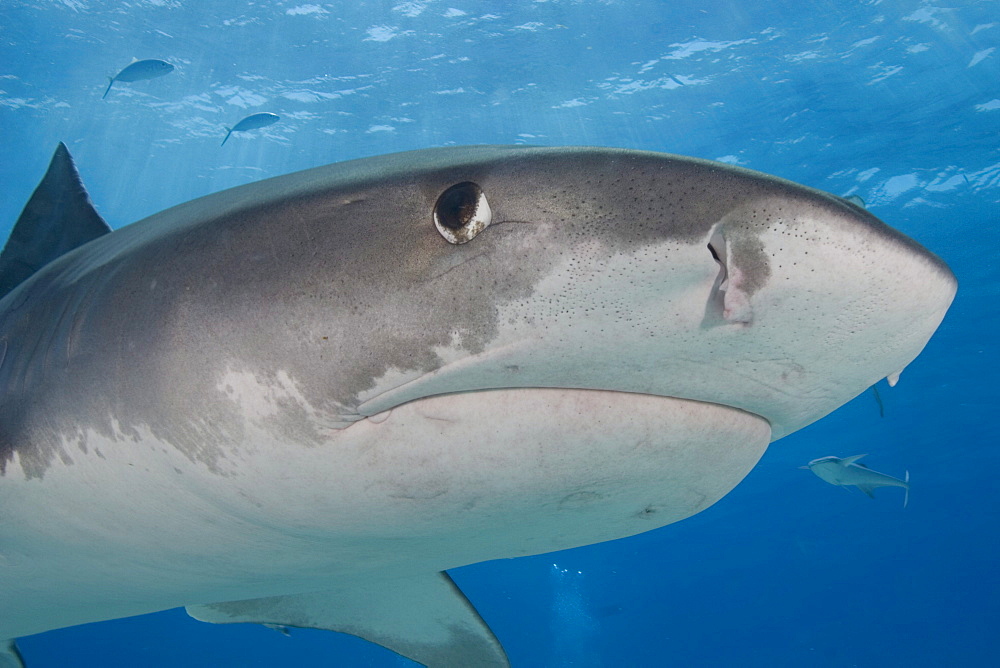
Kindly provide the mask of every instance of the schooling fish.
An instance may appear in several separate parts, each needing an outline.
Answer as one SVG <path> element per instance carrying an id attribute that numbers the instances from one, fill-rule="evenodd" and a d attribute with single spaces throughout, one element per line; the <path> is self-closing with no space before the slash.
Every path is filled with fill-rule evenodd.
<path id="1" fill-rule="evenodd" d="M 831 484 L 841 486 L 855 486 L 870 497 L 874 498 L 873 490 L 878 487 L 891 486 L 905 488 L 904 507 L 908 504 L 909 482 L 909 474 L 907 470 L 904 480 L 871 470 L 863 464 L 855 463 L 861 458 L 867 455 L 862 454 L 843 458 L 828 456 L 812 460 L 807 465 L 799 468 L 810 470 L 821 479 Z"/>
<path id="2" fill-rule="evenodd" d="M 227 133 L 221 145 L 225 144 L 232 132 L 239 132 L 257 129 L 271 125 L 277 122 L 281 118 L 277 115 L 269 112 L 261 112 L 250 115 L 244 118 L 231 128 L 227 128 Z"/>
<path id="3" fill-rule="evenodd" d="M 106 97 L 115 81 L 132 82 L 156 78 L 169 74 L 174 70 L 174 66 L 166 61 L 155 59 L 137 60 L 123 69 L 115 77 L 109 77 L 109 84 L 102 98 Z"/>

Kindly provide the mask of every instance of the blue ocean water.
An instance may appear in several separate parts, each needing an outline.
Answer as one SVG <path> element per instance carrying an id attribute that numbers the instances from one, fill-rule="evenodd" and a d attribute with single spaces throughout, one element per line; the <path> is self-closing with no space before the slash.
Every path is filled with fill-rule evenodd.
<path id="1" fill-rule="evenodd" d="M 995 566 L 1000 526 L 997 443 L 1000 211 L 1000 6 L 995 0 L 715 1 L 600 0 L 252 2 L 7 0 L 0 5 L 0 237 L 4 239 L 60 140 L 68 143 L 98 210 L 115 228 L 199 195 L 332 161 L 431 146 L 478 143 L 585 144 L 650 149 L 720 160 L 764 171 L 841 195 L 859 194 L 873 213 L 944 257 L 960 280 L 958 297 L 940 330 L 895 388 L 880 385 L 885 417 L 869 392 L 827 418 L 774 444 L 744 482 L 718 504 L 688 520 L 629 539 L 543 556 L 468 566 L 451 573 L 504 644 L 515 666 L 990 666 L 999 664 L 1000 577 Z M 287 637 L 263 627 L 202 625 L 178 610 L 39 634 L 19 641 L 30 666 L 404 666 L 412 663 L 353 637 L 297 630 Z M 875 500 L 830 486 L 797 467 L 818 456 L 866 453 L 872 468 L 913 478 L 908 508 L 899 489 L 878 490 Z M 108 80 L 134 58 L 161 58 L 176 66 L 169 76 L 115 85 L 103 100 Z M 277 124 L 232 137 L 220 148 L 227 127 L 255 111 L 281 115 Z"/>

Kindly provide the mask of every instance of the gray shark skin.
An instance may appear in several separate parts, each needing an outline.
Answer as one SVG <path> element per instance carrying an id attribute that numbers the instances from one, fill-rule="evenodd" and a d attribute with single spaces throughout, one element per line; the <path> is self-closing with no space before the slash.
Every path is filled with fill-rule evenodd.
<path id="1" fill-rule="evenodd" d="M 473 146 L 432 149 L 345 162 L 251 184 L 192 201 L 108 233 L 80 187 L 68 195 L 59 190 L 80 180 L 63 146 L 11 235 L 22 240 L 61 229 L 74 249 L 18 242 L 0 254 L 0 268 L 21 267 L 0 307 L 0 639 L 185 605 L 198 620 L 330 629 L 358 635 L 428 666 L 508 666 L 500 642 L 444 572 L 460 565 L 564 549 L 641 533 L 689 517 L 721 499 L 748 473 L 771 442 L 817 420 L 885 377 L 893 378 L 921 352 L 952 302 L 957 282 L 942 260 L 846 200 L 770 176 L 714 162 L 648 152 L 599 148 Z M 0 660 L 19 666 L 12 642 Z"/>
<path id="2" fill-rule="evenodd" d="M 855 486 L 871 498 L 874 498 L 874 489 L 881 487 L 902 487 L 905 491 L 903 508 L 908 505 L 909 485 L 909 472 L 907 471 L 903 480 L 870 469 L 856 461 L 868 455 L 861 454 L 843 458 L 839 458 L 835 456 L 826 456 L 812 460 L 807 465 L 799 468 L 810 470 L 817 476 L 828 483 L 839 486 Z"/>

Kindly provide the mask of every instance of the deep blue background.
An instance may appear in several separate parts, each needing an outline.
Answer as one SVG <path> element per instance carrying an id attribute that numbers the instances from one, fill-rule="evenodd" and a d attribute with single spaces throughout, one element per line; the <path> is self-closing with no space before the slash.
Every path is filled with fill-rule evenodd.
<path id="1" fill-rule="evenodd" d="M 774 444 L 748 479 L 716 506 L 689 520 L 631 539 L 551 555 L 465 567 L 451 573 L 504 643 L 515 666 L 1000 666 L 995 637 L 1000 624 L 997 419 L 1000 180 L 1000 10 L 995 0 L 725 1 L 656 2 L 649 0 L 250 2 L 7 0 L 0 8 L 0 238 L 41 176 L 57 140 L 68 142 L 98 209 L 116 228 L 176 203 L 233 185 L 347 158 L 453 143 L 601 144 L 659 150 L 735 162 L 840 194 L 860 194 L 874 213 L 943 256 L 959 277 L 960 293 L 943 327 L 893 390 L 881 384 L 885 418 L 868 392 L 828 418 Z M 55 631 L 19 641 L 31 666 L 131 666 L 412 665 L 385 650 L 339 634 L 296 630 L 290 638 L 257 626 L 209 626 L 172 612 Z M 903 510 L 901 490 L 879 490 L 874 500 L 829 486 L 796 467 L 818 456 L 862 454 L 874 469 L 913 478 L 910 506 Z M 178 68 L 166 78 L 115 86 L 103 101 L 107 79 L 134 58 L 166 58 Z M 279 113 L 281 123 L 220 143 L 228 125 L 257 110 Z"/>

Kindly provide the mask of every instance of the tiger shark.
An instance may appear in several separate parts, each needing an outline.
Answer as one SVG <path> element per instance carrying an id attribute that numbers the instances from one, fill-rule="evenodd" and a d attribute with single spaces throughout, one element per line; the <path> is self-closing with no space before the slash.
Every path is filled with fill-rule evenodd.
<path id="1" fill-rule="evenodd" d="M 0 667 L 22 665 L 14 639 L 52 629 L 184 606 L 197 620 L 327 629 L 362 637 L 428 666 L 507 666 L 503 646 L 445 571 L 462 565 L 571 548 L 641 533 L 692 516 L 722 498 L 752 469 L 769 443 L 814 422 L 885 377 L 893 379 L 922 351 L 953 299 L 957 281 L 942 260 L 852 202 L 789 181 L 717 162 L 643 151 L 577 147 L 446 147 L 343 162 L 218 192 L 112 231 L 92 206 L 68 151 L 61 144 L 0 257 L 0 649 Z"/>

